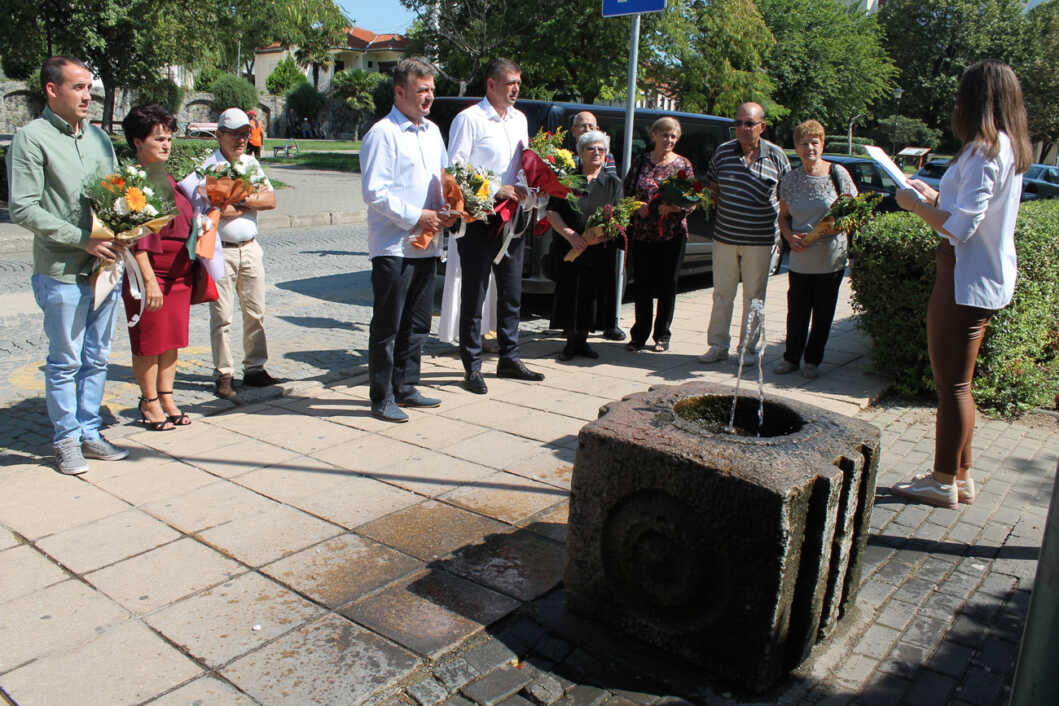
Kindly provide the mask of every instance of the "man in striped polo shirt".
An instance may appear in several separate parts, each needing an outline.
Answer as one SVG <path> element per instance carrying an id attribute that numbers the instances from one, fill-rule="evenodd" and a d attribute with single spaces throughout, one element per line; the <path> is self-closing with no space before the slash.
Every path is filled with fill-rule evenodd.
<path id="1" fill-rule="evenodd" d="M 753 299 L 764 299 L 773 252 L 778 242 L 778 186 L 781 179 L 791 168 L 788 158 L 780 147 L 760 137 L 766 127 L 764 110 L 758 103 L 748 102 L 739 106 L 735 120 L 736 139 L 722 144 L 714 154 L 706 174 L 717 205 L 713 249 L 713 306 L 708 331 L 708 350 L 698 359 L 703 363 L 725 361 L 729 355 L 730 327 L 734 300 L 739 280 L 743 281 L 743 315 L 740 326 L 740 349 L 746 349 L 745 361 L 752 361 L 756 355 L 760 329 L 756 326 L 744 340 L 745 318 Z"/>

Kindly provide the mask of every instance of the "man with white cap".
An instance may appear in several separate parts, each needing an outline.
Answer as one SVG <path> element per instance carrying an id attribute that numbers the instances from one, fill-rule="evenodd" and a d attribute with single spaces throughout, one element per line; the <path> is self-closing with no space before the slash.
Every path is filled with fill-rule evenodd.
<path id="1" fill-rule="evenodd" d="M 263 387 L 281 382 L 264 371 L 268 356 L 264 327 L 265 297 L 265 275 L 262 250 L 257 240 L 257 211 L 275 209 L 276 203 L 274 189 L 266 177 L 255 192 L 238 204 L 227 207 L 221 211 L 218 231 L 224 248 L 225 276 L 216 282 L 218 299 L 210 303 L 211 339 L 216 395 L 231 400 L 236 396 L 233 380 L 234 365 L 230 345 L 230 332 L 236 293 L 243 313 L 243 384 L 255 387 Z M 202 164 L 203 169 L 222 162 L 243 165 L 250 174 L 261 169 L 257 160 L 246 153 L 251 127 L 248 115 L 239 108 L 229 108 L 219 115 L 217 134 L 219 148 Z"/>

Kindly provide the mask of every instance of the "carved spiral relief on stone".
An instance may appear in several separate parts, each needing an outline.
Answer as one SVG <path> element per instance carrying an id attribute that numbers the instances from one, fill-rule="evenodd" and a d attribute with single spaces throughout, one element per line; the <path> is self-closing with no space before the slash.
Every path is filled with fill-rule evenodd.
<path id="1" fill-rule="evenodd" d="M 690 505 L 661 490 L 641 490 L 626 497 L 614 506 L 604 523 L 602 540 L 604 570 L 607 579 L 615 584 L 615 592 L 630 610 L 676 633 L 697 630 L 713 622 L 725 609 L 732 591 L 729 560 L 724 547 L 710 541 L 710 532 Z"/>

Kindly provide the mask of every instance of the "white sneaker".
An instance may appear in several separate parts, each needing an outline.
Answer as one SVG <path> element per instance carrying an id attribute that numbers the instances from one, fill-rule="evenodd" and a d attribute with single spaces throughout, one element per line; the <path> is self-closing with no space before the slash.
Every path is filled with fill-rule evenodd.
<path id="1" fill-rule="evenodd" d="M 806 363 L 802 364 L 801 372 L 802 376 L 808 379 L 816 379 L 819 375 L 819 370 L 817 365 Z"/>
<path id="2" fill-rule="evenodd" d="M 783 358 L 773 369 L 773 372 L 778 375 L 782 375 L 790 373 L 796 370 L 799 368 L 798 364 L 789 361 Z"/>
<path id="3" fill-rule="evenodd" d="M 964 481 L 957 479 L 955 483 L 958 493 L 958 502 L 969 505 L 974 504 L 976 497 L 976 490 L 974 480 L 969 478 L 968 480 Z"/>
<path id="4" fill-rule="evenodd" d="M 704 354 L 698 357 L 698 361 L 702 363 L 711 363 L 726 361 L 729 355 L 727 350 L 719 347 L 710 347 Z"/>
<path id="5" fill-rule="evenodd" d="M 913 501 L 950 509 L 956 509 L 959 501 L 956 483 L 941 483 L 934 478 L 933 473 L 929 472 L 919 476 L 914 476 L 911 480 L 895 483 L 890 489 L 893 494 Z"/>

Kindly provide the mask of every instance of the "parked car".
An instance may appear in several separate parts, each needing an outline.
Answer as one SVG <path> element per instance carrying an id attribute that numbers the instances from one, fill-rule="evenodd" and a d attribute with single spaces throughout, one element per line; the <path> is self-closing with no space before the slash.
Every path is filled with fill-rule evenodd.
<path id="1" fill-rule="evenodd" d="M 1041 164 L 1032 164 L 1023 177 L 1022 201 L 1053 198 L 1059 198 L 1059 167 Z"/>
<path id="2" fill-rule="evenodd" d="M 839 164 L 849 172 L 854 183 L 860 192 L 870 192 L 883 194 L 883 198 L 878 207 L 878 211 L 896 211 L 901 210 L 896 201 L 897 186 L 893 179 L 883 172 L 876 162 L 870 159 L 845 155 L 826 154 L 822 157 L 827 161 Z M 801 165 L 801 159 L 796 155 L 788 155 L 793 169 Z"/>
<path id="3" fill-rule="evenodd" d="M 949 164 L 949 160 L 945 159 L 933 159 L 924 164 L 922 168 L 917 171 L 914 177 L 937 190 L 939 187 L 940 181 L 946 170 Z"/>
<path id="4" fill-rule="evenodd" d="M 706 115 L 643 109 L 635 112 L 632 154 L 637 154 L 651 148 L 650 125 L 661 116 L 670 116 L 680 120 L 682 135 L 675 151 L 691 160 L 697 175 L 704 175 L 715 148 L 733 136 L 732 119 Z M 558 127 L 569 128 L 575 115 L 586 110 L 596 115 L 600 129 L 609 135 L 619 175 L 623 173 L 622 165 L 626 115 L 623 107 L 591 105 L 549 101 L 519 100 L 516 107 L 526 114 L 531 138 L 541 127 L 552 132 Z M 706 212 L 698 208 L 689 218 L 689 239 L 681 271 L 682 276 L 712 272 L 712 225 Z M 523 290 L 528 293 L 551 293 L 555 284 L 542 273 L 542 262 L 550 246 L 551 231 L 542 236 L 529 238 L 523 269 Z M 470 97 L 438 97 L 432 105 L 430 119 L 437 123 L 447 140 L 450 125 L 457 113 L 482 99 Z"/>

